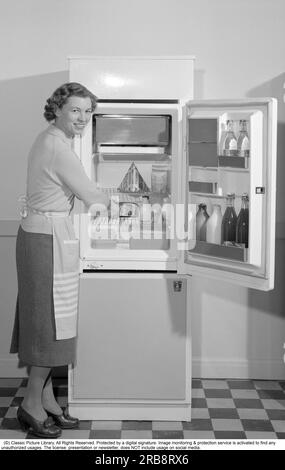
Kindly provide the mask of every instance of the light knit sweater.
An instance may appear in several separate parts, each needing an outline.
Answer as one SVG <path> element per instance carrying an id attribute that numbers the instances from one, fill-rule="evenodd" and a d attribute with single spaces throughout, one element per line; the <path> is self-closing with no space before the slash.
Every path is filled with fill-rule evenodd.
<path id="1" fill-rule="evenodd" d="M 101 199 L 95 184 L 88 178 L 78 157 L 72 148 L 72 139 L 67 137 L 63 131 L 51 124 L 46 130 L 39 134 L 32 147 L 28 158 L 27 181 L 27 187 L 26 194 L 28 207 L 43 212 L 70 212 L 73 207 L 75 195 L 78 199 L 82 200 L 87 208 L 95 202 L 103 202 L 104 196 Z M 43 215 L 34 214 L 32 211 L 28 210 L 28 217 L 22 218 L 21 225 L 25 231 L 41 233 L 52 233 L 51 221 Z"/>

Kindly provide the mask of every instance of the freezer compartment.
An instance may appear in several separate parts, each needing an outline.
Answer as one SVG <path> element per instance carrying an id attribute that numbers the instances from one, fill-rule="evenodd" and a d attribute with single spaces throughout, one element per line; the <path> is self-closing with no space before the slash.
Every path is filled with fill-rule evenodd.
<path id="1" fill-rule="evenodd" d="M 189 401 L 190 387 L 191 381 L 189 376 L 190 362 L 189 337 L 187 331 L 187 310 L 186 306 L 187 292 L 187 280 L 174 274 L 156 273 L 108 273 L 83 274 L 80 279 L 77 357 L 73 375 L 73 397 L 75 401 L 91 400 L 102 400 L 104 404 L 114 401 L 127 400 L 131 401 L 138 400 L 166 400 L 172 400 Z"/>
<path id="2" fill-rule="evenodd" d="M 150 115 L 146 116 L 142 115 L 119 115 L 115 116 L 111 115 L 95 115 L 93 119 L 93 139 L 96 144 L 107 145 L 124 145 L 128 146 L 132 145 L 157 146 L 167 146 L 170 141 L 170 116 L 162 116 Z"/>

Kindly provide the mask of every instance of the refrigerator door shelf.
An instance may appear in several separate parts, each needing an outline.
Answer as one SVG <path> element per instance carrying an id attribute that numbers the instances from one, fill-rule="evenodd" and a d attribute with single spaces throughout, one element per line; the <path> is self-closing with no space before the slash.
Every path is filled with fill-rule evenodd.
<path id="1" fill-rule="evenodd" d="M 209 216 L 211 215 L 213 204 L 220 203 L 223 215 L 226 207 L 226 196 L 228 192 L 235 193 L 235 205 L 237 216 L 241 208 L 241 195 L 246 192 L 249 197 L 249 214 L 248 249 L 242 246 L 228 246 L 220 245 L 212 247 L 205 242 L 195 241 L 196 230 L 188 230 L 188 236 L 180 242 L 178 269 L 178 273 L 206 276 L 262 290 L 274 289 L 275 241 L 276 166 L 277 102 L 274 98 L 257 98 L 252 100 L 213 101 L 190 101 L 184 106 L 183 129 L 185 146 L 180 170 L 181 184 L 181 200 L 184 205 L 184 213 L 183 228 L 191 226 L 195 220 L 198 204 L 206 204 Z M 227 156 L 223 154 L 226 124 L 229 119 L 234 120 L 235 130 L 242 119 L 247 121 L 250 145 L 249 157 Z M 195 186 L 189 179 L 195 175 Z M 218 186 L 212 185 L 215 180 Z M 195 154 L 190 155 L 194 148 Z M 199 124 L 203 129 L 199 131 Z M 217 191 L 210 192 L 212 188 Z"/>

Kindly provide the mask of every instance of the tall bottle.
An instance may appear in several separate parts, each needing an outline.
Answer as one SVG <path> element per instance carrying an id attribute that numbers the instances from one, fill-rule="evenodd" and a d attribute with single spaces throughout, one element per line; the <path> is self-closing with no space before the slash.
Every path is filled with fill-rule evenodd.
<path id="1" fill-rule="evenodd" d="M 222 220 L 222 241 L 223 243 L 230 242 L 235 242 L 236 240 L 236 233 L 237 217 L 236 212 L 234 207 L 235 195 L 234 193 L 228 193 L 227 195 L 226 202 L 227 206 Z"/>
<path id="2" fill-rule="evenodd" d="M 247 129 L 247 121 L 245 120 L 240 120 L 240 126 L 238 138 L 237 143 L 237 155 L 243 157 L 248 157 L 249 155 L 249 139 Z"/>
<path id="3" fill-rule="evenodd" d="M 202 203 L 200 205 L 199 203 L 199 208 L 196 215 L 196 240 L 205 241 L 206 241 L 206 225 L 209 218 L 209 216 L 207 212 L 207 208 L 206 204 Z"/>
<path id="4" fill-rule="evenodd" d="M 237 141 L 233 128 L 233 120 L 227 120 L 227 124 L 226 137 L 225 137 L 223 153 L 226 156 L 236 156 L 237 154 Z"/>
<path id="5" fill-rule="evenodd" d="M 222 219 L 221 206 L 217 204 L 213 206 L 213 212 L 207 222 L 206 227 L 206 241 L 210 243 L 219 244 L 221 244 Z"/>
<path id="6" fill-rule="evenodd" d="M 245 244 L 245 247 L 248 248 L 248 244 L 249 224 L 249 200 L 248 195 L 249 194 L 245 193 L 242 196 L 242 205 L 237 219 L 236 234 L 236 242 L 239 243 Z"/>

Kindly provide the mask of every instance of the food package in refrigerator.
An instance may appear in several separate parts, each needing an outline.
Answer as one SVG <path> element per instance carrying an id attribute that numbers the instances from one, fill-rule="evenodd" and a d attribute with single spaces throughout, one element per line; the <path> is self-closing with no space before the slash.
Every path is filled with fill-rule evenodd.
<path id="1" fill-rule="evenodd" d="M 121 192 L 150 192 L 149 188 L 138 170 L 134 162 L 133 162 L 129 168 L 120 185 L 118 189 Z"/>
<path id="2" fill-rule="evenodd" d="M 152 166 L 151 181 L 151 187 L 153 192 L 156 193 L 161 193 L 165 194 L 167 192 L 168 182 L 168 173 L 169 169 L 168 165 L 164 164 L 163 165 L 159 164 L 153 164 Z"/>

